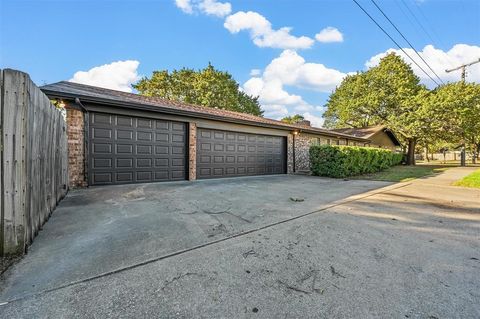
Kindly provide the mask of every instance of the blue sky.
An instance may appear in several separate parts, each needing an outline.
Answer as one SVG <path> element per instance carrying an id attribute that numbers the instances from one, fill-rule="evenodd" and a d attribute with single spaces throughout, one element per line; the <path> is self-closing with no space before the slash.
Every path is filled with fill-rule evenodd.
<path id="1" fill-rule="evenodd" d="M 0 0 L 0 66 L 18 69 L 29 73 L 38 85 L 69 79 L 79 82 L 125 90 L 139 77 L 150 74 L 154 70 L 186 67 L 203 68 L 209 61 L 216 67 L 230 72 L 247 93 L 259 95 L 266 116 L 276 118 L 297 113 L 303 114 L 315 124 L 320 126 L 323 106 L 329 94 L 347 73 L 365 69 L 375 64 L 386 51 L 396 47 L 351 0 L 307 0 L 254 0 L 234 1 L 204 0 L 66 0 L 62 1 L 46 0 L 27 1 L 21 0 Z M 451 1 L 439 0 L 375 0 L 444 81 L 459 79 L 460 73 L 445 74 L 444 69 L 480 58 L 480 2 L 476 0 Z M 370 0 L 358 0 L 403 47 L 409 47 L 381 15 Z M 480 82 L 480 63 L 469 70 L 468 80 Z M 419 69 L 413 69 L 428 86 L 433 85 Z"/>

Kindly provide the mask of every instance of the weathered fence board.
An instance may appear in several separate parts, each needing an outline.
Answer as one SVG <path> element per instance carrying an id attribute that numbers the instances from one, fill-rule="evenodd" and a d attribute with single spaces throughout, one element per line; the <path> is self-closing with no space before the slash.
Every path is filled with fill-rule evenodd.
<path id="1" fill-rule="evenodd" d="M 46 221 L 57 204 L 66 194 L 68 182 L 66 125 L 62 114 L 30 79 L 27 74 L 13 70 L 0 70 L 1 76 L 1 93 L 0 101 L 1 109 L 0 116 L 2 132 L 1 146 L 2 172 L 0 186 L 2 191 L 1 202 L 0 254 L 7 255 L 22 254 Z"/>

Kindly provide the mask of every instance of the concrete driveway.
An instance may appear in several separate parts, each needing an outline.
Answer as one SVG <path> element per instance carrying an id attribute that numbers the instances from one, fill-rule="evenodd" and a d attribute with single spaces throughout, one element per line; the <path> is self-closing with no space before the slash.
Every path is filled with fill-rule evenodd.
<path id="1" fill-rule="evenodd" d="M 396 185 L 367 181 L 348 181 L 299 176 L 277 176 L 234 179 L 92 188 L 69 193 L 39 235 L 25 258 L 5 273 L 1 282 L 0 302 L 7 301 L 0 309 L 0 317 L 70 317 L 215 317 L 219 318 L 250 317 L 269 318 L 318 317 L 478 318 L 480 314 L 480 191 L 448 186 L 449 180 L 468 173 L 467 169 L 451 169 L 441 176 Z M 296 203 L 289 198 L 305 199 Z"/>

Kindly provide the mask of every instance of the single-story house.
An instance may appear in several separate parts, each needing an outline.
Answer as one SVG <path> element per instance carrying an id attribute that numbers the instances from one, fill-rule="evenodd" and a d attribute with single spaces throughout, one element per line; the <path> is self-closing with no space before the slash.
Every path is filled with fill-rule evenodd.
<path id="1" fill-rule="evenodd" d="M 70 187 L 182 180 L 188 180 L 255 175 L 296 173 L 310 170 L 308 147 L 313 143 L 368 146 L 371 141 L 367 138 L 310 126 L 308 122 L 293 125 L 270 119 L 247 114 L 200 106 L 80 84 L 63 81 L 41 87 L 42 91 L 51 99 L 62 101 L 66 108 Z"/>
<path id="2" fill-rule="evenodd" d="M 402 146 L 395 134 L 389 129 L 385 126 L 381 125 L 374 126 L 370 126 L 361 128 L 350 128 L 332 129 L 332 131 L 345 134 L 351 135 L 357 137 L 361 137 L 370 140 L 370 146 L 388 149 L 394 151 L 399 150 Z"/>

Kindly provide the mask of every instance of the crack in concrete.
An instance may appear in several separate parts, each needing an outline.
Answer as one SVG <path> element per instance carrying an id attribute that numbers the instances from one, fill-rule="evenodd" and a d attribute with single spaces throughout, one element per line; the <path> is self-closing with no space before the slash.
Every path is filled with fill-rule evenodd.
<path id="1" fill-rule="evenodd" d="M 338 276 L 336 277 L 346 278 L 345 276 L 337 272 L 333 266 L 330 266 L 330 269 L 332 276 Z"/>
<path id="2" fill-rule="evenodd" d="M 206 277 L 206 275 L 198 273 L 192 272 L 186 272 L 188 273 L 181 274 L 172 278 L 171 280 L 166 280 L 161 288 L 162 291 L 175 282 L 184 278 L 187 277 L 191 276 Z"/>

